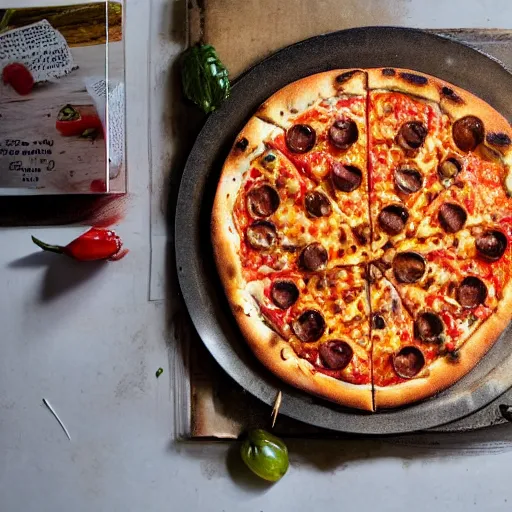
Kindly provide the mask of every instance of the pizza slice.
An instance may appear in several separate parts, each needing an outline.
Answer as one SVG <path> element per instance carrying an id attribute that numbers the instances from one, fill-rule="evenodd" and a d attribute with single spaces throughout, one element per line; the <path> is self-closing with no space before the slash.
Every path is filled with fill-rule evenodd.
<path id="1" fill-rule="evenodd" d="M 369 309 L 364 267 L 347 267 L 319 273 L 304 273 L 290 272 L 274 273 L 263 279 L 252 281 L 247 284 L 246 293 L 253 299 L 245 311 L 235 308 L 235 313 L 243 332 L 259 359 L 276 374 L 291 384 L 344 405 L 372 411 L 371 366 L 371 349 L 369 335 Z"/>
<path id="2" fill-rule="evenodd" d="M 370 225 L 368 207 L 367 152 L 367 111 L 366 71 L 356 70 L 338 70 L 311 76 L 282 89 L 261 106 L 256 115 L 265 120 L 283 128 L 283 132 L 275 135 L 269 144 L 283 153 L 296 166 L 300 173 L 317 183 L 326 191 L 332 201 L 336 203 L 345 223 L 357 238 L 356 248 L 370 245 Z"/>
<path id="3" fill-rule="evenodd" d="M 455 233 L 464 228 L 492 222 L 499 223 L 502 218 L 509 217 L 512 209 L 511 189 L 507 188 L 507 182 L 511 176 L 510 168 L 512 161 L 512 130 L 507 120 L 481 99 L 451 84 L 445 84 L 440 90 L 440 107 L 449 121 L 441 132 L 438 147 L 438 166 L 435 175 L 436 187 L 429 196 L 429 203 L 415 233 L 418 238 L 427 237 L 441 233 Z"/>
<path id="4" fill-rule="evenodd" d="M 423 75 L 397 69 L 384 68 L 368 70 L 369 95 L 368 118 L 369 129 L 368 140 L 370 212 L 373 232 L 373 249 L 377 251 L 388 243 L 392 244 L 412 235 L 428 204 L 443 188 L 437 174 L 439 149 L 447 132 L 448 118 L 442 111 L 439 105 L 440 96 L 435 84 Z"/>
<path id="5" fill-rule="evenodd" d="M 227 183 L 225 196 L 217 198 L 218 215 L 213 218 L 215 229 L 223 229 L 231 239 L 236 238 L 235 246 L 216 245 L 215 250 L 220 261 L 227 261 L 225 250 L 236 250 L 237 258 L 231 260 L 240 261 L 243 271 L 249 279 L 254 279 L 254 275 L 285 270 L 317 271 L 342 265 L 354 265 L 369 258 L 369 241 L 363 241 L 357 230 L 351 227 L 342 213 L 337 202 L 331 197 L 325 183 L 318 183 L 301 174 L 281 152 L 268 146 L 265 138 L 249 158 L 242 154 L 238 146 L 245 140 L 255 140 L 249 135 L 257 127 L 261 132 L 271 126 L 273 132 L 278 129 L 254 118 L 246 128 L 232 150 L 232 158 L 227 161 L 226 180 L 232 180 Z M 228 224 L 223 211 L 223 201 L 233 204 L 232 217 Z"/>
<path id="6" fill-rule="evenodd" d="M 372 368 L 375 409 L 396 407 L 425 398 L 432 393 L 432 385 L 429 380 L 429 368 L 439 357 L 439 347 L 435 345 L 427 346 L 414 336 L 414 322 L 409 312 L 404 306 L 400 297 L 392 283 L 385 278 L 377 266 L 371 265 L 371 272 L 370 296 L 372 316 L 371 329 L 372 355 Z"/>
<path id="7" fill-rule="evenodd" d="M 506 183 L 510 175 L 512 152 L 511 130 L 507 121 L 487 104 L 467 91 L 429 76 L 404 70 L 386 68 L 368 70 L 369 98 L 369 163 L 371 216 L 374 236 L 373 249 L 413 236 L 424 238 L 442 232 L 454 233 L 465 226 L 475 225 L 509 215 L 512 204 Z"/>
<path id="8" fill-rule="evenodd" d="M 294 84 L 282 90 L 269 100 L 238 136 L 224 165 L 214 206 L 212 220 L 215 253 L 222 272 L 226 272 L 226 279 L 240 280 L 242 272 L 248 273 L 249 279 L 254 279 L 254 273 L 262 274 L 284 270 L 318 271 L 343 265 L 353 265 L 368 261 L 370 249 L 370 233 L 366 187 L 362 173 L 358 182 L 350 182 L 351 175 L 333 163 L 335 170 L 322 181 L 296 168 L 297 162 L 289 159 L 294 154 L 286 147 L 281 151 L 276 141 L 289 139 L 298 125 L 291 124 L 301 102 L 314 105 L 318 116 L 320 110 L 335 112 L 329 105 L 347 99 L 346 86 L 340 79 L 340 71 L 307 78 L 308 89 Z M 356 123 L 357 140 L 349 142 L 346 150 L 334 149 L 333 153 L 365 156 L 365 113 L 363 109 Z M 342 127 L 331 125 L 323 126 L 340 145 Z M 357 80 L 350 75 L 346 81 L 354 83 L 353 90 L 363 92 L 361 78 Z M 330 136 L 320 131 L 320 122 L 311 122 L 319 132 L 318 137 L 312 126 L 315 141 Z M 291 127 L 287 131 L 270 118 L 277 114 L 283 124 L 289 123 Z M 223 265 L 231 260 L 240 264 L 234 265 Z M 226 212 L 233 212 L 231 218 L 226 218 Z M 307 112 L 314 119 L 313 112 L 310 108 Z M 326 158 L 332 158 L 324 147 Z M 356 122 L 351 120 L 350 127 Z"/>
<path id="9" fill-rule="evenodd" d="M 438 359 L 436 366 L 429 369 L 429 395 L 441 390 L 455 382 L 471 369 L 492 345 L 509 320 L 508 305 L 512 297 L 512 287 L 510 283 L 511 259 L 509 237 L 506 247 L 497 260 L 498 253 L 495 249 L 495 241 L 491 239 L 490 230 L 482 229 L 481 236 L 475 238 L 477 255 L 462 260 L 455 248 L 444 248 L 440 240 L 433 239 L 422 242 L 406 241 L 385 259 L 392 262 L 383 274 L 394 286 L 404 307 L 414 320 L 414 338 L 427 352 L 435 354 Z"/>

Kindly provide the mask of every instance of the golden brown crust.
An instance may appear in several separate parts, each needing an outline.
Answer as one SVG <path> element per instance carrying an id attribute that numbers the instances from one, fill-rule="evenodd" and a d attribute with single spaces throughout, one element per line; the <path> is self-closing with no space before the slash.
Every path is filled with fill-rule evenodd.
<path id="1" fill-rule="evenodd" d="M 261 105 L 257 112 L 256 116 L 286 129 L 295 117 L 317 102 L 340 95 L 366 95 L 366 73 L 358 69 L 340 69 L 309 76 L 292 83 L 277 92 Z"/>
<path id="2" fill-rule="evenodd" d="M 375 409 L 397 407 L 409 404 L 432 396 L 451 386 L 469 372 L 476 365 L 492 346 L 512 319 L 512 281 L 505 288 L 503 297 L 493 315 L 484 322 L 467 340 L 459 350 L 460 357 L 455 363 L 443 357 L 431 364 L 425 377 L 417 378 L 400 384 L 387 387 L 375 387 Z"/>

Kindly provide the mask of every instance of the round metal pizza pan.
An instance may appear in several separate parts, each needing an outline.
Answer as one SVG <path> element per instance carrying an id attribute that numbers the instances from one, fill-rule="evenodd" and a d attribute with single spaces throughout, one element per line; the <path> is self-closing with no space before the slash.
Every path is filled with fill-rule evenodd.
<path id="1" fill-rule="evenodd" d="M 512 118 L 512 76 L 495 60 L 476 50 L 452 40 L 419 30 L 390 27 L 369 27 L 342 31 L 312 38 L 285 48 L 253 67 L 237 80 L 230 97 L 221 108 L 209 117 L 197 139 L 185 167 L 178 198 L 175 232 L 176 260 L 182 293 L 198 333 L 213 356 L 229 375 L 245 389 L 269 405 L 273 405 L 278 389 L 284 393 L 280 413 L 310 424 L 339 431 L 362 434 L 393 434 L 427 429 L 460 419 L 487 405 L 512 386 L 512 329 L 510 325 L 490 351 L 473 370 L 455 385 L 433 398 L 404 408 L 374 413 L 365 413 L 341 407 L 292 388 L 276 378 L 259 363 L 248 348 L 231 314 L 214 264 L 210 240 L 210 214 L 220 170 L 236 135 L 261 103 L 273 93 L 290 82 L 321 71 L 339 68 L 401 67 L 424 72 L 454 83 L 484 99 L 511 122 Z"/>

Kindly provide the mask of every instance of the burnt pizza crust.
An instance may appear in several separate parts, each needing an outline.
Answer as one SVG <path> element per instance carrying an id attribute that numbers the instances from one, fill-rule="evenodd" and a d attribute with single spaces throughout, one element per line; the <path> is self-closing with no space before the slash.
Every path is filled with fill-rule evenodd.
<path id="1" fill-rule="evenodd" d="M 393 408 L 409 404 L 432 396 L 453 385 L 477 365 L 481 359 L 493 345 L 511 320 L 512 300 L 512 282 L 505 286 L 503 298 L 499 304 L 497 309 L 466 341 L 458 351 L 459 357 L 456 361 L 452 361 L 447 357 L 441 357 L 430 365 L 427 371 L 423 372 L 421 376 L 396 385 L 385 387 L 374 387 L 375 408 Z"/>
<path id="2" fill-rule="evenodd" d="M 374 68 L 368 70 L 368 90 L 375 90 L 395 91 L 413 95 L 435 102 L 439 103 L 441 98 L 438 83 L 434 82 L 434 77 L 419 72 L 396 68 Z"/>

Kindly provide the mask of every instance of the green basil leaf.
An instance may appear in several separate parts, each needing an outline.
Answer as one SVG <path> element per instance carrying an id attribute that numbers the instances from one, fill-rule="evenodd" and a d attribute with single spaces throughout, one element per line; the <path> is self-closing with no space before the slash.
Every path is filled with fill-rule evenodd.
<path id="1" fill-rule="evenodd" d="M 210 45 L 197 45 L 188 49 L 183 56 L 182 65 L 182 82 L 185 96 L 199 106 L 206 113 L 210 113 L 219 107 L 223 101 L 229 97 L 230 91 L 230 84 L 228 76 L 228 72 L 218 57 L 214 48 Z"/>

